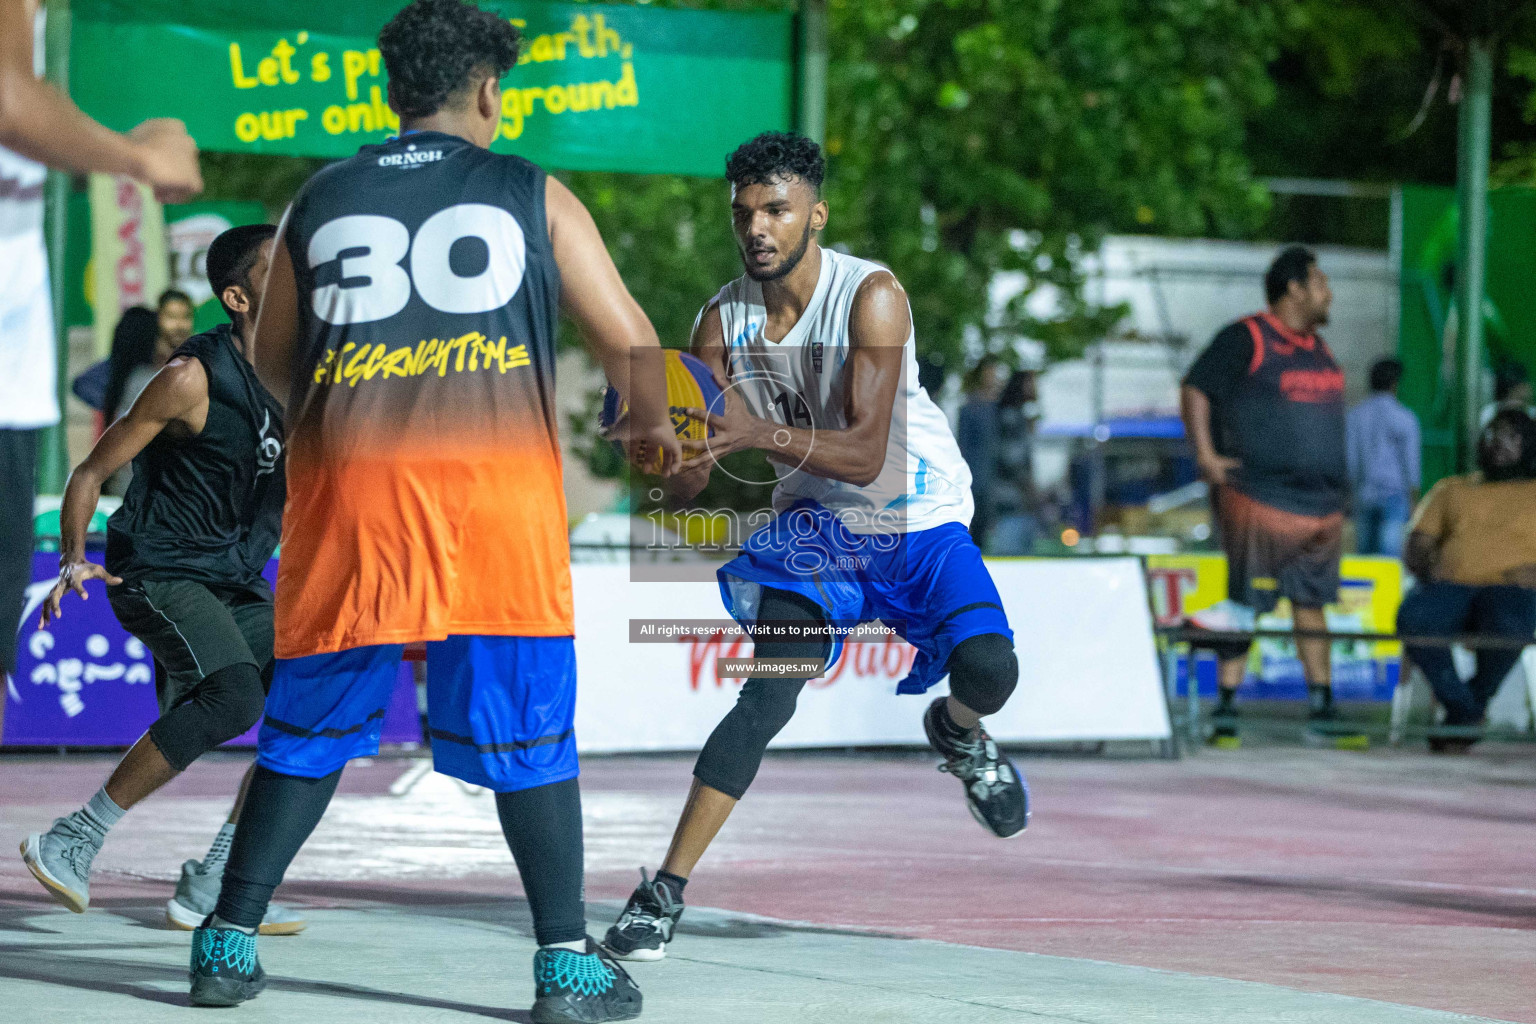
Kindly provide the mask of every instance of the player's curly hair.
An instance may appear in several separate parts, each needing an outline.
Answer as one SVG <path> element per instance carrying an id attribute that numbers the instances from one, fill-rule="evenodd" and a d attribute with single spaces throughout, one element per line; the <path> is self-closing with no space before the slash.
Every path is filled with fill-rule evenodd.
<path id="1" fill-rule="evenodd" d="M 402 118 L 419 118 L 431 116 L 470 86 L 472 80 L 487 74 L 504 75 L 517 61 L 521 38 L 517 29 L 504 19 L 463 0 L 415 0 L 397 13 L 379 34 L 378 43 L 389 78 L 390 98 Z"/>
<path id="2" fill-rule="evenodd" d="M 765 132 L 748 141 L 731 153 L 726 162 L 726 178 L 733 185 L 766 184 L 789 177 L 798 177 L 807 182 L 819 195 L 825 174 L 825 164 L 819 145 L 802 135 L 780 132 Z"/>

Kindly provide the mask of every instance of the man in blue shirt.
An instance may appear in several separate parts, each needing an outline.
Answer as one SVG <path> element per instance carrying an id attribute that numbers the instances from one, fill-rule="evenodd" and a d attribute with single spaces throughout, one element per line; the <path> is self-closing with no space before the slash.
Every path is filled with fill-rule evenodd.
<path id="1" fill-rule="evenodd" d="M 1399 557 L 1402 552 L 1405 530 L 1420 483 L 1420 427 L 1414 414 L 1397 399 L 1396 392 L 1403 370 L 1401 362 L 1392 357 L 1376 361 L 1370 372 L 1371 396 L 1354 407 L 1348 414 L 1346 425 L 1348 474 L 1357 532 L 1358 553 Z"/>

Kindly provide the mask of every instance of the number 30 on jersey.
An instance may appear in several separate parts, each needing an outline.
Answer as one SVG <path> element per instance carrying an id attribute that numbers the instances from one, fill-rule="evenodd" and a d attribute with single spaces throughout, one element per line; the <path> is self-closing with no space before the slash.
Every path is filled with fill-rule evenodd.
<path id="1" fill-rule="evenodd" d="M 521 226 L 507 210 L 483 204 L 460 204 L 443 209 L 424 221 L 412 240 L 409 229 L 397 219 L 380 215 L 349 215 L 330 220 L 314 233 L 306 254 L 311 271 L 336 260 L 338 269 L 312 291 L 311 302 L 314 314 L 330 324 L 358 324 L 386 319 L 405 309 L 413 290 L 428 305 L 444 313 L 471 314 L 496 310 L 511 300 L 522 283 L 526 264 L 525 238 Z M 456 272 L 452 259 L 455 245 L 467 239 L 477 239 L 487 249 L 483 269 L 467 276 Z M 460 257 L 465 262 L 475 262 L 474 255 Z"/>

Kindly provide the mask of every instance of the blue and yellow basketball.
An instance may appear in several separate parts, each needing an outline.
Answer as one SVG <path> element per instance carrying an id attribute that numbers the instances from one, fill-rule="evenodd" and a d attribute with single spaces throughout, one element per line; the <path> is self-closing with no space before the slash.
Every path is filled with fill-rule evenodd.
<path id="1" fill-rule="evenodd" d="M 687 408 L 700 408 L 716 414 L 724 413 L 724 402 L 722 392 L 709 369 L 702 361 L 690 354 L 679 350 L 667 350 L 664 355 L 668 406 L 674 430 L 679 439 L 700 441 L 714 433 L 705 424 L 686 415 Z M 611 428 L 628 410 L 612 386 L 606 388 L 599 424 L 604 430 Z M 685 459 L 696 457 L 696 453 L 684 453 Z"/>

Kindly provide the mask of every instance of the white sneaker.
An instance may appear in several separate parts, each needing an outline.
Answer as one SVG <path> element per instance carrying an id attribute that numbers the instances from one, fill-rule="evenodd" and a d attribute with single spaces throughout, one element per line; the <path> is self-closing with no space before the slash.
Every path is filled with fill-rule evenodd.
<path id="1" fill-rule="evenodd" d="M 1225 598 L 1216 604 L 1189 615 L 1186 620 L 1195 627 L 1215 632 L 1247 632 L 1255 629 L 1256 617 L 1254 609 Z"/>
<path id="2" fill-rule="evenodd" d="M 222 865 L 216 871 L 207 871 L 201 861 L 187 860 L 183 865 L 175 896 L 166 903 L 167 922 L 175 928 L 191 931 L 199 927 L 215 908 L 222 881 Z M 267 912 L 258 928 L 259 935 L 285 935 L 298 933 L 308 926 L 302 914 L 277 904 L 269 904 Z"/>

